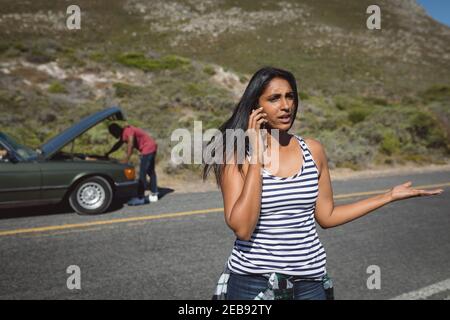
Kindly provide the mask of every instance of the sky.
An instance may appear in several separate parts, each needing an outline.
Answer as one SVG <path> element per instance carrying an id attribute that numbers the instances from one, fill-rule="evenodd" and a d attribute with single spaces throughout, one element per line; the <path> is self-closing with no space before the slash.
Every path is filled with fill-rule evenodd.
<path id="1" fill-rule="evenodd" d="M 450 1 L 448 0 L 417 0 L 417 1 L 421 6 L 425 8 L 428 14 L 436 20 L 440 22 L 445 24 L 450 27 Z"/>

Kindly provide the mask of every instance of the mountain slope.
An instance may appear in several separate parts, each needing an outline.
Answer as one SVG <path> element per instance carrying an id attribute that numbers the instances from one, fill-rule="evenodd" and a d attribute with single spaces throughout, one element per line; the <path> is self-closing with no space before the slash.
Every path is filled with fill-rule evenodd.
<path id="1" fill-rule="evenodd" d="M 3 130 L 20 137 L 27 143 L 35 146 L 83 116 L 111 104 L 120 104 L 128 114 L 131 122 L 147 129 L 160 141 L 162 159 L 168 164 L 172 145 L 169 135 L 178 127 L 192 128 L 194 119 L 203 121 L 203 129 L 218 127 L 230 114 L 250 75 L 265 64 L 290 69 L 297 77 L 303 103 L 293 130 L 316 138 L 326 145 L 332 166 L 359 168 L 377 163 L 430 162 L 447 162 L 450 150 L 449 108 L 450 88 L 450 28 L 436 22 L 413 0 L 378 1 L 382 15 L 382 30 L 367 30 L 366 25 L 368 0 L 241 1 L 233 0 L 152 0 L 76 1 L 82 10 L 81 30 L 67 30 L 65 24 L 68 1 L 9 1 L 0 7 L 0 124 Z M 78 147 L 101 152 L 113 141 L 104 134 L 104 127 L 79 140 Z M 175 173 L 180 169 L 167 164 L 166 172 Z"/>

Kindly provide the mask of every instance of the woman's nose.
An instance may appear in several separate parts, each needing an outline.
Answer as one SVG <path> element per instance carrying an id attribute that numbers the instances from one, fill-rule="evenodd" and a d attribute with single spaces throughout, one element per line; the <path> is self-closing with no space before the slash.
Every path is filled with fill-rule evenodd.
<path id="1" fill-rule="evenodd" d="M 288 100 L 284 99 L 282 99 L 281 104 L 281 105 L 280 109 L 284 111 L 289 112 L 291 108 L 289 103 Z"/>

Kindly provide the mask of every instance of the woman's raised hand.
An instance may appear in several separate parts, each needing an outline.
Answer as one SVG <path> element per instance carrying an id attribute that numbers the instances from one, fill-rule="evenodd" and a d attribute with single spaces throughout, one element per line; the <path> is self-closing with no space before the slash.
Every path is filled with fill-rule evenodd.
<path id="1" fill-rule="evenodd" d="M 409 181 L 405 183 L 394 187 L 390 190 L 390 194 L 392 201 L 404 199 L 412 197 L 420 196 L 424 196 L 437 195 L 442 193 L 443 189 L 426 190 L 420 189 L 415 189 L 411 187 L 412 183 L 413 182 Z"/>
<path id="2" fill-rule="evenodd" d="M 262 107 L 252 110 L 252 114 L 251 112 L 248 123 L 248 128 L 247 132 L 250 142 L 252 152 L 251 156 L 256 158 L 259 163 L 263 164 L 264 141 L 263 140 L 260 129 L 262 124 L 268 121 L 264 118 L 268 115 L 263 112 L 263 108 Z"/>

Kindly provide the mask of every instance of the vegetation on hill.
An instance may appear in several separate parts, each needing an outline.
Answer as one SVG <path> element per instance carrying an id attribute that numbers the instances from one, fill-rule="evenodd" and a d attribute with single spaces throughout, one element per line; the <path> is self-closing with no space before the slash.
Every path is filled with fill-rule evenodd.
<path id="1" fill-rule="evenodd" d="M 66 3 L 38 0 L 31 2 L 11 1 L 0 8 L 0 129 L 35 147 L 84 116 L 111 105 L 119 105 L 125 110 L 130 123 L 146 129 L 157 139 L 160 147 L 159 163 L 170 174 L 182 173 L 186 170 L 198 171 L 198 166 L 175 166 L 169 162 L 171 149 L 175 143 L 170 141 L 171 133 L 178 128 L 192 129 L 195 121 L 202 121 L 203 129 L 216 128 L 229 117 L 251 74 L 262 66 L 271 65 L 288 69 L 296 75 L 299 84 L 301 105 L 292 131 L 305 137 L 313 137 L 325 145 L 331 168 L 342 167 L 361 169 L 375 164 L 432 163 L 448 163 L 450 153 L 450 29 L 434 21 L 412 0 L 394 1 L 379 1 L 382 12 L 382 30 L 366 29 L 366 9 L 370 2 L 365 0 L 339 1 L 317 0 L 294 1 L 174 0 L 146 2 L 141 0 L 77 1 L 82 11 L 81 30 L 66 30 Z M 90 131 L 76 142 L 76 150 L 102 154 L 114 143 L 103 125 Z"/>

